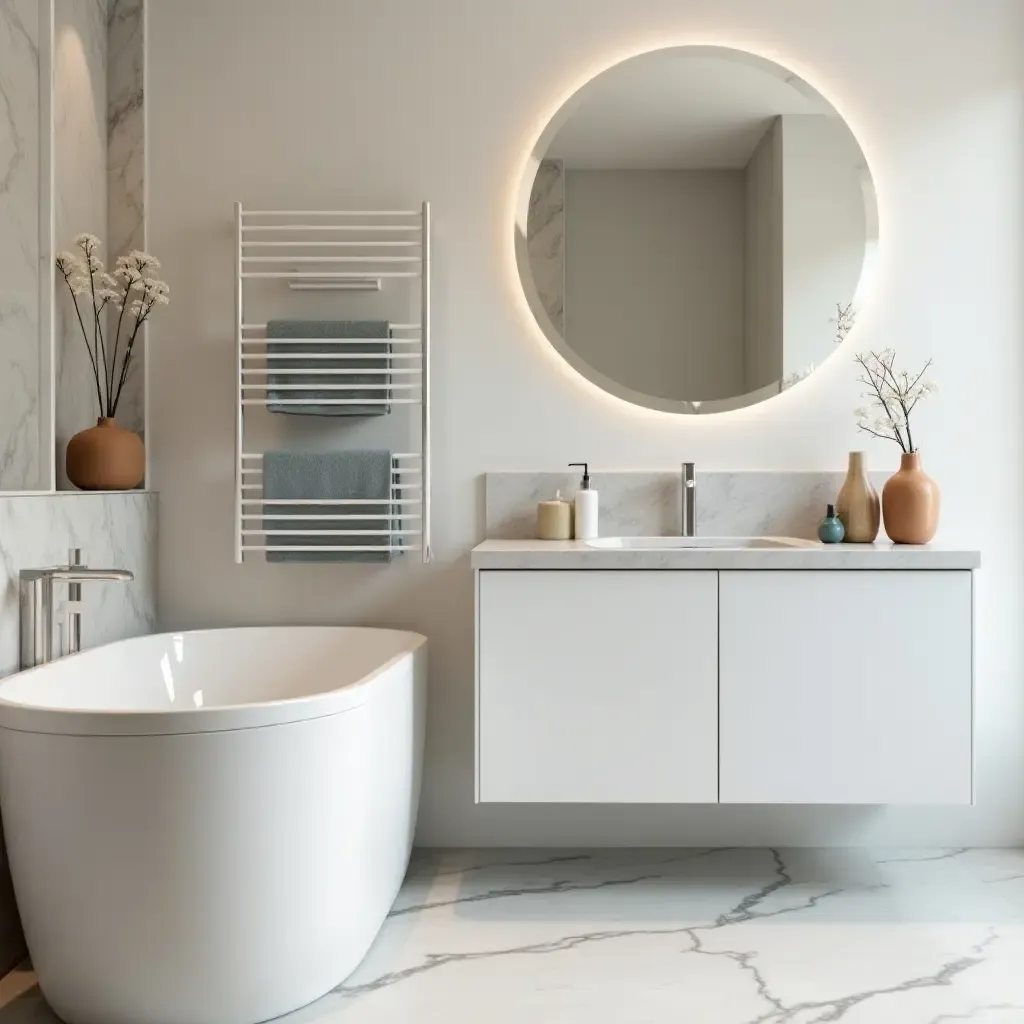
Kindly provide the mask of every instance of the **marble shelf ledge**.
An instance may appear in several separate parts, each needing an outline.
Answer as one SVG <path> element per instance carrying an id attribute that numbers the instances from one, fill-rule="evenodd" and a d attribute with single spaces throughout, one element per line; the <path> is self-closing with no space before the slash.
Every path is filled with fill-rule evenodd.
<path id="1" fill-rule="evenodd" d="M 980 552 L 937 545 L 915 546 L 878 543 L 871 545 L 822 545 L 790 549 L 691 548 L 647 550 L 637 549 L 597 549 L 578 541 L 505 540 L 491 539 L 476 546 L 470 555 L 473 569 L 537 570 L 566 569 L 608 570 L 637 569 L 664 570 L 680 569 L 735 570 L 972 570 L 980 567 Z"/>

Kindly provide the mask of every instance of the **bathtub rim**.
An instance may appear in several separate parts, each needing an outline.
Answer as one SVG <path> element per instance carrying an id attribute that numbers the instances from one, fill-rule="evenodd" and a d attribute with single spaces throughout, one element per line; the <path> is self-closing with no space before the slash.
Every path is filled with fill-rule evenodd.
<path id="1" fill-rule="evenodd" d="M 381 627 L 313 625 L 236 626 L 164 631 L 113 641 L 61 659 L 62 663 L 72 659 L 86 658 L 109 647 L 183 635 L 188 636 L 246 632 L 305 629 L 384 633 L 404 638 L 404 646 L 360 678 L 328 691 L 249 704 L 192 708 L 176 710 L 84 709 L 32 704 L 3 697 L 4 682 L 49 670 L 53 663 L 0 678 L 0 731 L 85 737 L 111 737 L 178 736 L 265 728 L 334 716 L 359 708 L 372 700 L 375 682 L 409 657 L 414 678 L 426 656 L 427 637 L 415 632 Z"/>

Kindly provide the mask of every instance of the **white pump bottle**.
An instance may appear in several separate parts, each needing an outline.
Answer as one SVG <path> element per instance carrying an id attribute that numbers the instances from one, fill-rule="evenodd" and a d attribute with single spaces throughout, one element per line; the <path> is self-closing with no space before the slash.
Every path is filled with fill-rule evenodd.
<path id="1" fill-rule="evenodd" d="M 598 492 L 591 487 L 591 483 L 588 463 L 574 463 L 569 464 L 571 468 L 582 467 L 584 471 L 579 489 L 575 496 L 574 522 L 575 526 L 575 539 L 580 540 L 590 540 L 598 538 L 599 504 Z"/>

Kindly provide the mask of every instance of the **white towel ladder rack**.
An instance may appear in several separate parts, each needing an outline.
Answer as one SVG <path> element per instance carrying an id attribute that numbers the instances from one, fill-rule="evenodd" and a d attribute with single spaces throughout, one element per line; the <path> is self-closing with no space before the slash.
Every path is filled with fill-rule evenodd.
<path id="1" fill-rule="evenodd" d="M 242 564 L 248 552 L 420 552 L 424 563 L 430 561 L 430 207 L 425 201 L 419 210 L 333 211 L 247 209 L 236 201 L 236 416 L 234 530 L 235 561 Z M 266 499 L 263 490 L 263 452 L 246 449 L 246 409 L 272 405 L 418 406 L 420 410 L 418 450 L 393 454 L 390 499 L 287 498 Z M 246 284 L 281 280 L 297 291 L 379 291 L 384 280 L 419 282 L 417 320 L 391 324 L 391 336 L 385 339 L 334 338 L 274 339 L 275 346 L 302 345 L 301 360 L 315 362 L 313 367 L 275 367 L 277 361 L 298 358 L 286 352 L 268 352 L 266 324 L 246 320 Z M 388 384 L 338 381 L 347 376 L 367 376 L 378 359 Z M 363 536 L 388 538 L 383 545 L 354 544 L 350 539 Z M 336 543 L 303 545 L 297 537 L 338 538 Z M 317 506 L 353 506 L 344 514 L 318 512 Z M 310 398 L 309 375 L 328 378 Z M 387 505 L 387 512 L 361 512 L 361 507 Z M 360 391 L 387 392 L 386 397 L 352 395 Z M 303 511 L 274 512 L 280 506 L 301 506 Z M 332 347 L 322 354 L 308 351 L 319 344 Z M 336 364 L 347 359 L 360 361 L 350 369 Z M 288 376 L 303 376 L 305 383 L 290 384 Z M 287 398 L 289 391 L 306 392 L 305 397 Z M 317 360 L 331 360 L 330 367 L 316 368 Z M 289 521 L 301 521 L 302 525 L 289 530 Z M 348 397 L 324 397 L 338 391 Z"/>

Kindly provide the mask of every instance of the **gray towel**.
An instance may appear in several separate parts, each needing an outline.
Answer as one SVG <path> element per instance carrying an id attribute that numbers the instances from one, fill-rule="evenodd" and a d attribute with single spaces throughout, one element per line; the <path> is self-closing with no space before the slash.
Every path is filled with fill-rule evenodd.
<path id="1" fill-rule="evenodd" d="M 396 508 L 391 504 L 392 452 L 383 450 L 353 450 L 340 452 L 266 451 L 263 460 L 263 499 L 339 499 L 339 503 L 330 505 L 286 505 L 264 506 L 263 530 L 384 530 L 380 535 L 368 534 L 352 536 L 276 536 L 267 533 L 266 544 L 276 546 L 359 546 L 374 547 L 400 542 L 386 533 L 390 526 L 387 519 L 275 519 L 274 515 L 358 515 L 391 516 Z M 266 551 L 267 562 L 390 562 L 393 554 L 388 551 L 324 551 Z M 343 499 L 370 499 L 381 498 L 381 505 L 346 505 Z"/>
<path id="2" fill-rule="evenodd" d="M 390 405 L 383 402 L 363 404 L 317 404 L 316 399 L 390 399 L 390 359 L 386 358 L 391 352 L 390 341 L 382 340 L 357 346 L 321 344 L 277 344 L 271 339 L 332 338 L 390 339 L 391 333 L 388 321 L 270 320 L 266 324 L 267 354 L 289 355 L 296 358 L 269 360 L 267 396 L 269 411 L 297 415 L 338 416 L 378 416 L 391 412 Z M 307 370 L 312 369 L 367 369 L 366 374 L 311 374 L 274 372 L 281 370 Z M 345 354 L 355 352 L 371 353 L 367 359 L 308 359 L 309 355 Z M 339 385 L 350 384 L 379 385 L 379 389 L 363 388 L 348 390 L 323 389 L 324 384 Z M 282 399 L 301 399 L 308 405 L 279 404 Z M 309 389 L 280 389 L 284 385 L 309 385 Z"/>

